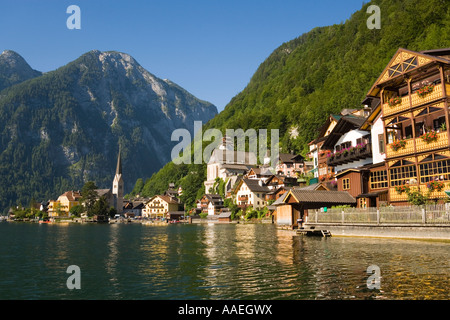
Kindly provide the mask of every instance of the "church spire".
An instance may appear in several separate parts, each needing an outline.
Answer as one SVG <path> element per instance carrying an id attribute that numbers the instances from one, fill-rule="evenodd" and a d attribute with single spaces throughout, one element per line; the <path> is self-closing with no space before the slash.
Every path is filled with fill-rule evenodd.
<path id="1" fill-rule="evenodd" d="M 116 175 L 120 174 L 121 176 L 122 172 L 122 168 L 121 155 L 121 150 L 119 147 L 119 153 L 117 163 L 116 171 Z"/>
<path id="2" fill-rule="evenodd" d="M 123 209 L 124 184 L 122 176 L 122 169 L 121 152 L 121 148 L 119 148 L 119 153 L 117 161 L 116 173 L 113 182 L 113 186 L 112 193 L 114 197 L 114 206 L 119 214 L 122 213 Z"/>

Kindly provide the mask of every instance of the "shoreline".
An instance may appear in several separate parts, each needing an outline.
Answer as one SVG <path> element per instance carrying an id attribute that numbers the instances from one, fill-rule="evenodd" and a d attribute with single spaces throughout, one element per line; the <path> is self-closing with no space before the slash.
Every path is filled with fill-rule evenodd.
<path id="1" fill-rule="evenodd" d="M 450 225 L 397 225 L 393 224 L 385 225 L 378 225 L 350 224 L 346 225 L 338 224 L 313 223 L 304 225 L 307 229 L 312 228 L 318 230 L 326 230 L 330 231 L 332 237 L 347 238 L 363 238 L 386 239 L 413 240 L 450 243 Z M 58 219 L 49 223 L 40 223 L 32 220 L 27 221 L 4 220 L 1 222 L 15 222 L 58 225 L 81 224 L 87 225 L 94 224 L 140 224 L 146 226 L 163 226 L 185 224 L 267 224 L 273 224 L 270 220 L 254 221 L 222 221 L 207 219 L 194 219 L 191 223 L 184 221 L 173 223 L 165 221 L 137 220 L 131 219 L 128 221 L 109 221 L 104 222 L 88 221 L 78 221 L 70 219 Z M 297 233 L 297 229 L 290 226 L 274 224 L 279 231 L 285 231 L 297 236 L 308 236 Z"/>

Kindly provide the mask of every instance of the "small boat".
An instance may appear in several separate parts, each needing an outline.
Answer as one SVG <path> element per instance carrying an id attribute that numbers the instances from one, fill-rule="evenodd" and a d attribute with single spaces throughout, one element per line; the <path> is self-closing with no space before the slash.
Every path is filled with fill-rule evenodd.
<path id="1" fill-rule="evenodd" d="M 48 224 L 54 223 L 52 221 L 48 220 L 39 220 L 39 223 L 43 223 Z"/>

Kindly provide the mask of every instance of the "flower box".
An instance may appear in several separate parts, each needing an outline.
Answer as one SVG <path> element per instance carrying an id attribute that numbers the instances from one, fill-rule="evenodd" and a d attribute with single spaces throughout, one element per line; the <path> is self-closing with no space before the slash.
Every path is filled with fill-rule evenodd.
<path id="1" fill-rule="evenodd" d="M 427 184 L 427 188 L 431 191 L 438 191 L 438 192 L 442 191 L 445 186 L 445 184 L 443 182 L 439 181 L 432 181 L 428 183 Z"/>
<path id="2" fill-rule="evenodd" d="M 417 95 L 422 98 L 433 91 L 435 86 L 434 84 L 429 84 L 420 88 L 416 91 Z"/>
<path id="3" fill-rule="evenodd" d="M 435 141 L 437 141 L 438 137 L 436 132 L 432 130 L 432 131 L 426 133 L 421 136 L 421 138 L 424 142 L 429 143 Z"/>
<path id="4" fill-rule="evenodd" d="M 401 194 L 405 192 L 409 192 L 410 191 L 410 187 L 406 185 L 401 185 L 403 186 L 396 186 L 395 189 L 398 194 Z"/>
<path id="5" fill-rule="evenodd" d="M 400 97 L 394 97 L 388 100 L 388 104 L 390 107 L 394 107 L 396 105 L 400 104 L 402 100 L 402 98 Z"/>
<path id="6" fill-rule="evenodd" d="M 398 151 L 400 149 L 405 147 L 406 145 L 406 141 L 404 140 L 397 140 L 393 142 L 390 146 L 393 151 Z"/>

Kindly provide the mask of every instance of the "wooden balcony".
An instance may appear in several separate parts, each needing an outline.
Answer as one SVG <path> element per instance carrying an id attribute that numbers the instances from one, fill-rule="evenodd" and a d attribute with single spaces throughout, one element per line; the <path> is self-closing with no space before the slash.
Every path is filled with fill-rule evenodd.
<path id="1" fill-rule="evenodd" d="M 430 193 L 429 196 L 430 199 L 447 199 L 448 197 L 445 192 L 448 188 L 444 187 L 443 190 L 439 191 L 435 190 Z M 427 194 L 429 191 L 426 185 L 420 185 L 420 190 L 422 193 L 423 194 Z M 447 182 L 443 181 L 446 186 L 447 186 Z"/>
<path id="2" fill-rule="evenodd" d="M 434 87 L 433 91 L 427 94 L 423 97 L 419 97 L 416 93 L 412 93 L 411 98 L 412 106 L 410 103 L 409 95 L 403 96 L 401 103 L 391 107 L 386 103 L 383 104 L 383 116 L 385 117 L 390 115 L 408 111 L 410 107 L 414 107 L 425 104 L 430 103 L 436 100 L 440 99 L 444 97 L 442 90 L 442 86 L 439 84 Z M 447 92 L 450 92 L 450 85 L 446 83 L 446 88 Z"/>
<path id="3" fill-rule="evenodd" d="M 418 152 L 422 152 L 431 150 L 436 149 L 447 147 L 449 146 L 447 132 L 436 133 L 438 137 L 436 141 L 428 143 L 424 141 L 420 138 L 416 138 L 416 151 Z"/>
<path id="4" fill-rule="evenodd" d="M 406 201 L 407 201 L 407 195 L 405 192 L 400 194 L 395 190 L 395 187 L 391 187 L 390 189 L 389 187 L 389 198 L 391 202 Z"/>
<path id="5" fill-rule="evenodd" d="M 363 147 L 364 148 L 358 149 L 355 148 L 353 152 L 348 152 L 348 153 L 344 155 L 345 154 L 330 156 L 327 160 L 327 165 L 330 166 L 335 166 L 352 162 L 372 157 L 372 147 L 370 142 Z"/>
<path id="6" fill-rule="evenodd" d="M 394 187 L 390 187 L 392 188 L 389 188 L 389 193 L 390 201 L 392 202 L 407 201 L 407 195 L 405 192 L 401 194 L 400 194 L 396 191 Z M 433 191 L 429 194 L 429 198 L 432 199 L 446 199 L 447 197 L 444 190 L 447 188 L 445 188 L 441 191 Z M 426 185 L 419 185 L 418 187 L 421 193 L 425 195 L 427 195 L 429 191 Z M 417 190 L 417 185 L 410 186 L 412 190 Z"/>
<path id="7" fill-rule="evenodd" d="M 416 92 L 411 95 L 412 107 L 415 107 L 420 105 L 429 103 L 439 99 L 443 97 L 442 87 L 440 83 L 434 87 L 433 91 L 427 94 L 423 97 L 419 97 Z"/>
<path id="8" fill-rule="evenodd" d="M 420 137 L 415 139 L 416 143 L 416 152 L 419 153 L 447 147 L 449 146 L 447 132 L 437 133 L 437 140 L 433 142 L 428 143 L 422 140 Z M 386 154 L 387 158 L 390 158 L 407 155 L 415 153 L 414 146 L 414 139 L 405 140 L 406 144 L 404 148 L 401 148 L 396 151 L 392 150 L 391 145 L 387 145 Z"/>
<path id="9" fill-rule="evenodd" d="M 402 97 L 402 99 L 401 103 L 391 107 L 388 103 L 384 103 L 383 106 L 383 116 L 385 117 L 390 115 L 409 110 L 410 106 L 409 95 Z"/>

